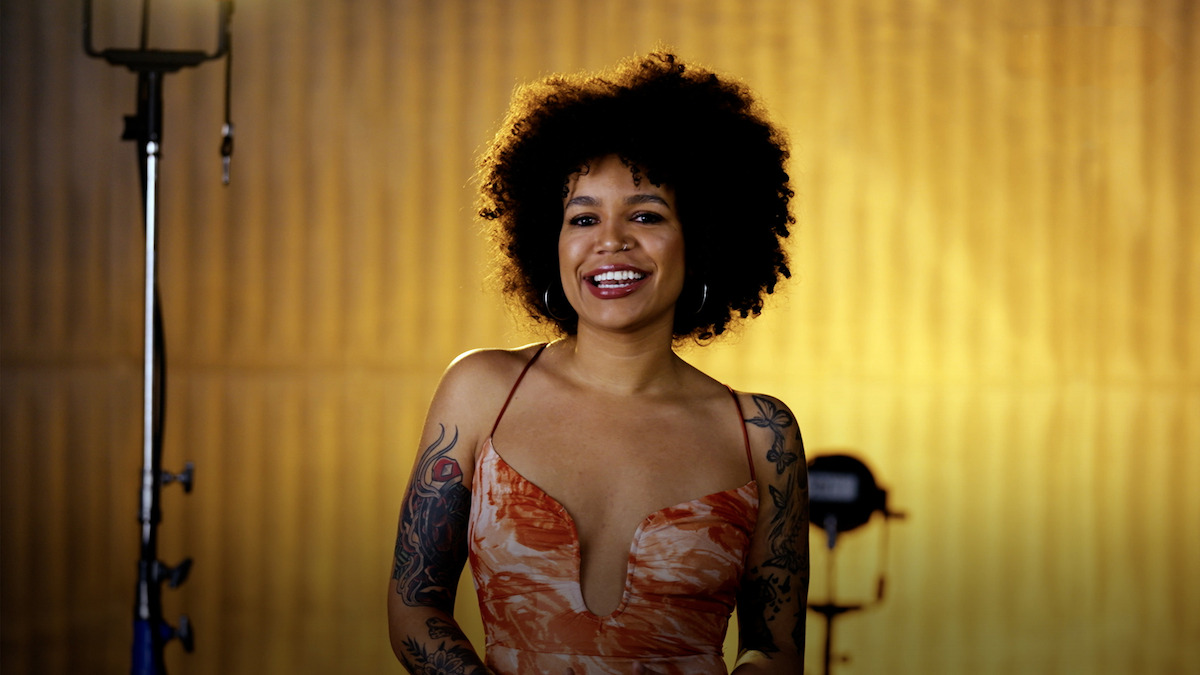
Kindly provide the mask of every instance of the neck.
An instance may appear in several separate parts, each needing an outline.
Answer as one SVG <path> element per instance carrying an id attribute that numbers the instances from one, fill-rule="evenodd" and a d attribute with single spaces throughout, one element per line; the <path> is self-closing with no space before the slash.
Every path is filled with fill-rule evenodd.
<path id="1" fill-rule="evenodd" d="M 615 394 L 627 395 L 652 393 L 677 386 L 687 365 L 672 350 L 672 336 L 668 325 L 666 332 L 656 331 L 628 334 L 617 334 L 592 330 L 582 325 L 577 334 L 563 341 L 565 355 L 564 360 L 570 376 L 582 385 Z"/>

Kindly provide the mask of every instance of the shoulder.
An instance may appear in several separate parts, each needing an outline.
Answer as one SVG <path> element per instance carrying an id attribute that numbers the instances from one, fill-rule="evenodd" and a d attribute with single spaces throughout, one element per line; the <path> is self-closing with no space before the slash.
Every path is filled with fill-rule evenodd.
<path id="1" fill-rule="evenodd" d="M 800 426 L 795 414 L 783 401 L 773 396 L 758 393 L 736 392 L 748 430 L 757 476 L 774 478 L 786 473 L 791 468 L 804 466 L 804 452 Z"/>
<path id="2" fill-rule="evenodd" d="M 507 381 L 511 386 L 511 380 L 516 377 L 542 347 L 541 342 L 511 349 L 499 349 L 495 348 L 470 350 L 456 357 L 447 368 L 443 376 L 443 383 L 482 385 L 493 382 Z"/>
<path id="3" fill-rule="evenodd" d="M 454 359 L 443 374 L 431 407 L 431 414 L 454 420 L 463 427 L 479 432 L 487 431 L 522 371 L 540 348 L 540 343 L 512 349 L 479 349 L 465 352 Z"/>
<path id="4" fill-rule="evenodd" d="M 791 409 L 780 399 L 766 394 L 736 391 L 737 396 L 747 423 L 753 427 L 773 432 L 785 429 L 793 429 L 798 431 L 798 424 L 795 416 Z"/>

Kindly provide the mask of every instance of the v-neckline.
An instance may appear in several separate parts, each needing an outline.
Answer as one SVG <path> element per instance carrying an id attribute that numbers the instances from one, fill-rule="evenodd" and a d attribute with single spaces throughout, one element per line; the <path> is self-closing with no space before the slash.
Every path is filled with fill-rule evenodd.
<path id="1" fill-rule="evenodd" d="M 648 525 L 653 522 L 663 513 L 710 501 L 725 495 L 739 494 L 748 488 L 757 496 L 757 481 L 753 477 L 746 483 L 740 486 L 707 494 L 660 508 L 643 517 L 634 530 L 628 549 L 628 562 L 621 597 L 615 609 L 607 615 L 598 615 L 588 607 L 582 591 L 582 548 L 575 519 L 562 503 L 536 483 L 527 478 L 504 458 L 495 446 L 491 435 L 485 441 L 484 455 L 489 452 L 518 479 L 552 504 L 569 525 L 571 537 L 570 545 L 574 555 L 575 567 L 573 576 L 570 580 L 579 611 L 598 620 L 610 619 L 621 614 L 627 606 L 630 599 L 632 581 L 642 535 Z"/>

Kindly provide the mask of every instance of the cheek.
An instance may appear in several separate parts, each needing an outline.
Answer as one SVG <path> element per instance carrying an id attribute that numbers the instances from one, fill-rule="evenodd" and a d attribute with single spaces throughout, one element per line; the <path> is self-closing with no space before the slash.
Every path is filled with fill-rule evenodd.
<path id="1" fill-rule="evenodd" d="M 569 254 L 569 243 L 567 238 L 561 233 L 560 234 L 557 241 L 557 246 L 556 250 L 560 266 L 565 262 Z"/>
<path id="2" fill-rule="evenodd" d="M 682 238 L 678 237 L 666 242 L 664 248 L 664 257 L 669 260 L 672 266 L 678 273 L 681 278 L 686 275 L 686 251 Z"/>
<path id="3" fill-rule="evenodd" d="M 565 232 L 560 231 L 557 244 L 557 251 L 558 265 L 560 276 L 564 281 L 573 278 L 574 274 L 573 268 L 574 262 L 573 250 L 577 247 L 577 243 L 571 237 L 566 236 Z"/>

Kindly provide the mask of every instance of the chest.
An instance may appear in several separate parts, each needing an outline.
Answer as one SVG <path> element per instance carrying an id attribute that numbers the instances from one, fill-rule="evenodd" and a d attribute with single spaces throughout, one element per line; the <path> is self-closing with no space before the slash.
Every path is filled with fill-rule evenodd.
<path id="1" fill-rule="evenodd" d="M 609 523 L 627 531 L 649 512 L 707 494 L 738 487 L 750 479 L 740 420 L 730 396 L 720 406 L 692 406 L 663 402 L 602 401 L 560 396 L 539 400 L 515 401 L 493 438 L 497 450 L 511 466 L 558 501 L 579 521 L 581 535 L 586 535 L 591 523 Z"/>
<path id="2" fill-rule="evenodd" d="M 695 605 L 692 609 L 719 617 L 722 625 L 733 603 L 757 509 L 757 488 L 753 481 L 735 489 L 700 496 L 645 515 L 631 533 L 625 533 L 619 542 L 606 542 L 607 536 L 585 537 L 587 526 L 581 526 L 561 504 L 511 467 L 487 441 L 476 466 L 471 522 L 472 567 L 482 604 L 503 613 L 519 606 L 521 625 L 529 624 L 530 612 L 551 607 L 545 632 L 556 643 L 563 638 L 563 611 L 609 620 L 620 607 L 625 617 L 644 609 L 644 599 L 670 597 Z M 658 620 L 662 607 L 651 602 L 650 609 Z M 518 603 L 509 603 L 508 598 L 522 598 Z M 537 596 L 537 603 L 524 601 Z"/>
<path id="3" fill-rule="evenodd" d="M 511 526 L 511 516 L 530 504 L 536 512 L 557 514 L 552 518 L 535 517 L 533 528 L 514 528 L 513 533 L 570 532 L 558 543 L 575 552 L 567 558 L 578 560 L 577 578 L 581 604 L 603 615 L 617 606 L 628 583 L 626 572 L 631 550 L 636 551 L 644 534 L 656 542 L 674 541 L 671 527 L 677 518 L 692 519 L 691 510 L 729 501 L 734 490 L 746 490 L 750 475 L 742 417 L 729 390 L 713 386 L 705 396 L 681 392 L 668 398 L 612 396 L 552 385 L 554 380 L 534 377 L 527 380 L 515 393 L 487 445 L 492 460 L 506 478 L 495 483 L 500 491 L 472 499 L 487 502 L 513 488 L 525 496 L 517 502 L 497 508 L 497 526 Z M 747 514 L 710 513 L 715 524 L 742 522 Z M 724 526 L 710 529 L 714 532 L 742 531 Z M 744 506 L 746 497 L 739 492 L 733 501 Z"/>

